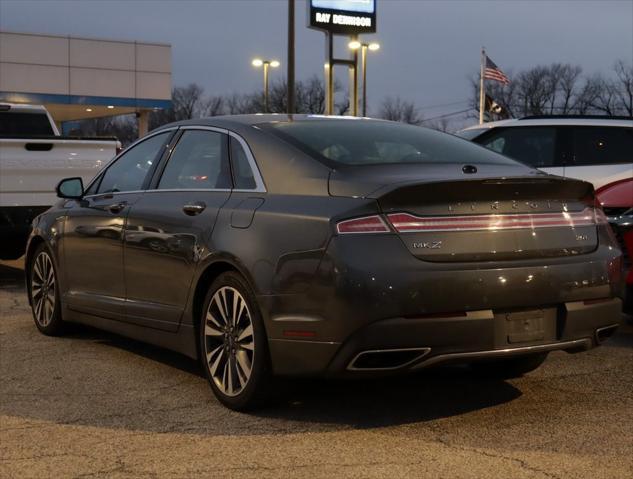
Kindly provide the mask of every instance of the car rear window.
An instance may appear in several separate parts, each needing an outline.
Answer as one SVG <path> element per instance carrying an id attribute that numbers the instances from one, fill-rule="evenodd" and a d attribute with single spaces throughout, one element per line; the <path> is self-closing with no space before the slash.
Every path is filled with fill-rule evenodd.
<path id="1" fill-rule="evenodd" d="M 401 123 L 347 119 L 316 119 L 291 122 L 270 123 L 260 126 L 324 163 L 332 165 L 365 165 L 415 163 L 462 163 L 485 164 L 515 164 L 514 161 L 463 139 L 433 130 Z"/>
<path id="2" fill-rule="evenodd" d="M 43 113 L 36 113 L 14 112 L 9 111 L 7 112 L 0 112 L 0 135 L 9 136 L 52 136 L 54 133 L 47 115 Z"/>

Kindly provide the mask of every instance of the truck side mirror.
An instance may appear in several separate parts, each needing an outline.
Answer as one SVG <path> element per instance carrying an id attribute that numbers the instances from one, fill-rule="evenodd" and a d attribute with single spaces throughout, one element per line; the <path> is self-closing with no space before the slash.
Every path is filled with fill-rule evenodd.
<path id="1" fill-rule="evenodd" d="M 56 193 L 59 198 L 74 199 L 81 199 L 84 195 L 84 191 L 83 182 L 81 177 L 72 177 L 63 179 L 59 182 L 56 188 Z"/>

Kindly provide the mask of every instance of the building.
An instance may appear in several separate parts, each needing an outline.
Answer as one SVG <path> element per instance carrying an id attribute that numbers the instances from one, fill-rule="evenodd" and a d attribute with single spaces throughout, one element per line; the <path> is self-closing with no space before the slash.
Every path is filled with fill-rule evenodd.
<path id="1" fill-rule="evenodd" d="M 0 101 L 37 104 L 44 104 L 58 124 L 69 121 L 133 113 L 137 114 L 140 136 L 147 133 L 149 112 L 155 109 L 165 109 L 171 107 L 171 46 L 167 44 L 122 41 L 12 32 L 0 32 Z"/>

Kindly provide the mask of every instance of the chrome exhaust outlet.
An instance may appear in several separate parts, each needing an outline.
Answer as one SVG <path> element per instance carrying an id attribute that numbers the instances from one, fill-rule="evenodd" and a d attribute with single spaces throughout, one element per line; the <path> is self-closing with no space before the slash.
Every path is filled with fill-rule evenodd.
<path id="1" fill-rule="evenodd" d="M 354 371 L 385 371 L 401 369 L 406 367 L 418 361 L 430 353 L 431 347 L 417 348 L 388 349 L 380 350 L 368 350 L 358 353 L 350 362 L 347 367 L 347 370 Z"/>
<path id="2" fill-rule="evenodd" d="M 612 336 L 615 332 L 619 326 L 619 324 L 615 324 L 600 328 L 595 331 L 595 337 L 597 344 L 601 344 Z"/>

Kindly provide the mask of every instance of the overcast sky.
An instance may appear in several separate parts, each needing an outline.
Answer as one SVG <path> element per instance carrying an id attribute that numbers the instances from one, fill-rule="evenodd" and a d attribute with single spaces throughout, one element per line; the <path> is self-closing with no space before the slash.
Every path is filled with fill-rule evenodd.
<path id="1" fill-rule="evenodd" d="M 414 101 L 426 118 L 466 108 L 470 93 L 468 77 L 478 72 L 481 46 L 485 46 L 491 58 L 506 72 L 554 62 L 578 63 L 588 73 L 609 71 L 617 58 L 633 63 L 633 0 L 570 1 L 377 0 L 377 33 L 370 38 L 381 43 L 381 50 L 370 54 L 368 69 L 370 106 L 375 113 L 383 97 L 391 95 Z M 118 0 L 60 1 L 0 0 L 0 30 L 45 33 L 168 43 L 172 45 L 173 81 L 175 86 L 197 81 L 210 95 L 252 91 L 261 86 L 261 73 L 250 66 L 251 59 L 256 56 L 279 59 L 283 66 L 272 73 L 271 79 L 285 75 L 287 1 L 283 0 L 122 1 Z M 297 0 L 296 24 L 297 46 L 297 79 L 315 74 L 322 75 L 324 59 L 324 34 L 306 27 L 306 0 Z M 341 70 L 337 75 L 345 82 L 347 77 Z M 341 52 L 345 42 L 339 39 Z"/>

